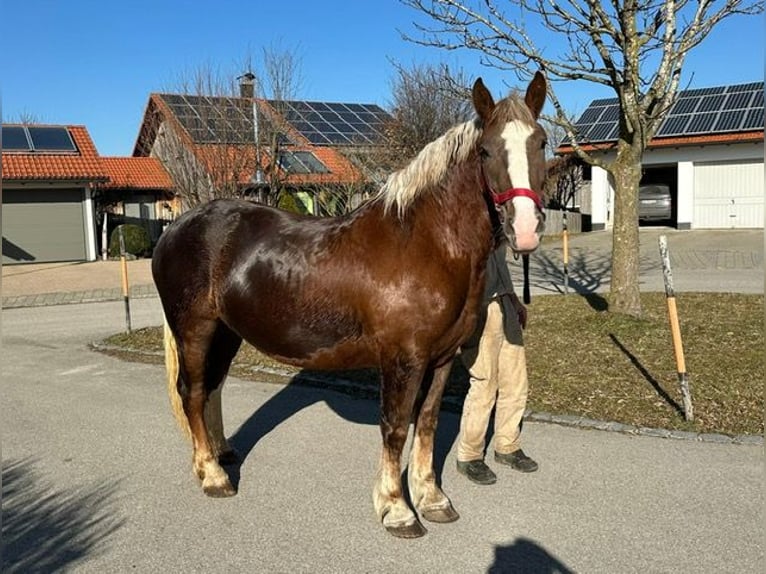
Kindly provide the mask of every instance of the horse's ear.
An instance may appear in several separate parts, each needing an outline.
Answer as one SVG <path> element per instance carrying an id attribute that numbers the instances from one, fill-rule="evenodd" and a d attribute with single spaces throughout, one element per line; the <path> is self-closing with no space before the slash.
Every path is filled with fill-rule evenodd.
<path id="1" fill-rule="evenodd" d="M 484 84 L 481 78 L 478 78 L 473 85 L 472 96 L 474 107 L 480 118 L 486 122 L 490 117 L 495 105 L 494 99 Z"/>
<path id="2" fill-rule="evenodd" d="M 527 89 L 525 97 L 525 102 L 535 118 L 535 119 L 539 118 L 541 112 L 546 98 L 547 92 L 546 82 L 545 78 L 541 72 L 537 71 L 534 76 Z"/>

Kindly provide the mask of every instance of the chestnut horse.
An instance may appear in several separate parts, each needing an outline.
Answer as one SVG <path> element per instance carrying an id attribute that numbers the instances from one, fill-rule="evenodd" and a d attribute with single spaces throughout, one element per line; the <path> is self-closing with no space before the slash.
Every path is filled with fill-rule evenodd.
<path id="1" fill-rule="evenodd" d="M 479 78 L 471 94 L 477 118 L 454 127 L 425 147 L 407 167 L 391 175 L 377 196 L 348 215 L 332 218 L 306 217 L 245 201 L 215 200 L 188 211 L 164 232 L 153 255 L 152 272 L 164 309 L 166 362 L 169 391 L 178 422 L 189 432 L 193 445 L 193 468 L 208 496 L 232 496 L 236 492 L 221 465 L 238 459 L 224 436 L 221 409 L 221 390 L 230 365 L 243 339 L 277 360 L 304 368 L 334 370 L 373 367 L 379 368 L 382 452 L 373 492 L 374 509 L 388 532 L 399 537 L 421 537 L 426 531 L 403 495 L 401 457 L 411 420 L 415 425 L 407 473 L 410 501 L 425 520 L 450 523 L 459 517 L 436 481 L 432 459 L 438 412 L 453 358 L 474 329 L 483 289 L 486 262 L 494 244 L 493 225 L 503 225 L 516 252 L 530 252 L 538 247 L 544 218 L 539 197 L 545 175 L 545 134 L 537 121 L 546 96 L 546 80 L 538 71 L 523 97 L 512 95 L 497 103 Z"/>

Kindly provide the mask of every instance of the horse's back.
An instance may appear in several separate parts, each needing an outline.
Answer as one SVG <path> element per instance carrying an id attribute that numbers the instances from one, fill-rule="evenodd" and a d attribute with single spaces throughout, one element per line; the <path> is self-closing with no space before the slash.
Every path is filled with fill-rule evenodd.
<path id="1" fill-rule="evenodd" d="M 243 216 L 268 220 L 277 216 L 277 210 L 241 200 L 217 199 L 200 205 L 184 213 L 164 231 L 154 251 L 152 259 L 152 272 L 155 283 L 167 315 L 171 307 L 187 307 L 192 304 L 199 304 L 200 296 L 209 293 L 216 278 L 216 270 L 220 270 L 227 255 L 227 246 L 231 243 Z"/>

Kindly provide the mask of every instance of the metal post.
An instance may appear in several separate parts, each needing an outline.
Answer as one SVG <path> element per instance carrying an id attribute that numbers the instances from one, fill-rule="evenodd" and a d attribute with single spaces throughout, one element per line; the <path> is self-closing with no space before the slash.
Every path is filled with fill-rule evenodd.
<path id="1" fill-rule="evenodd" d="M 563 241 L 563 260 L 564 282 L 564 290 L 565 294 L 568 294 L 569 288 L 568 261 L 568 233 L 567 218 L 566 211 L 562 211 Z"/>
<path id="2" fill-rule="evenodd" d="M 256 97 L 253 97 L 253 104 L 252 102 L 253 110 L 254 133 L 256 156 L 255 184 L 262 184 L 264 181 L 261 165 L 260 143 L 259 132 L 259 116 Z"/>
<path id="3" fill-rule="evenodd" d="M 126 256 L 125 243 L 122 224 L 118 228 L 118 232 L 121 264 L 122 286 L 122 291 L 125 307 L 126 324 L 127 332 L 131 332 L 131 323 L 129 297 L 128 278 L 127 271 Z"/>

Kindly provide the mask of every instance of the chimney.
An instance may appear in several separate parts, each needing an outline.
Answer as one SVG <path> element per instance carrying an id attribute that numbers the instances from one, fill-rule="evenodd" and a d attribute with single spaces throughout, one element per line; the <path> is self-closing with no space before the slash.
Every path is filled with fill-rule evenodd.
<path id="1" fill-rule="evenodd" d="M 254 87 L 255 75 L 250 72 L 248 72 L 236 78 L 240 81 L 240 95 L 242 98 L 246 98 L 250 99 L 254 98 Z"/>

